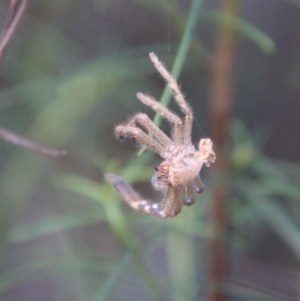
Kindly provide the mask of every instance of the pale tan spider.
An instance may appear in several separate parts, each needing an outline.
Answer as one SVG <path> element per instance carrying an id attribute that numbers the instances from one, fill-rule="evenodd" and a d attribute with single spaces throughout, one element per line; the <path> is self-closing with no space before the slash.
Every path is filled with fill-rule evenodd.
<path id="1" fill-rule="evenodd" d="M 163 218 L 175 216 L 181 211 L 182 205 L 191 205 L 195 202 L 196 194 L 203 192 L 204 186 L 200 178 L 199 173 L 204 163 L 208 166 L 215 161 L 215 154 L 212 148 L 212 141 L 209 139 L 201 139 L 199 143 L 199 150 L 195 149 L 191 142 L 191 136 L 193 117 L 193 113 L 190 107 L 186 102 L 182 93 L 176 81 L 166 69 L 154 53 L 150 53 L 150 58 L 155 67 L 162 76 L 169 84 L 175 99 L 178 105 L 185 116 L 182 119 L 151 97 L 137 92 L 137 98 L 144 104 L 162 115 L 173 126 L 171 139 L 156 126 L 146 114 L 139 113 L 134 116 L 127 122 L 116 127 L 115 132 L 116 136 L 121 140 L 130 139 L 135 143 L 144 145 L 161 156 L 164 160 L 162 163 L 154 167 L 155 173 L 151 182 L 154 189 L 161 191 L 165 196 L 161 202 L 156 202 L 144 199 L 119 177 L 113 174 L 106 174 L 106 178 L 132 208 L 144 212 Z"/>

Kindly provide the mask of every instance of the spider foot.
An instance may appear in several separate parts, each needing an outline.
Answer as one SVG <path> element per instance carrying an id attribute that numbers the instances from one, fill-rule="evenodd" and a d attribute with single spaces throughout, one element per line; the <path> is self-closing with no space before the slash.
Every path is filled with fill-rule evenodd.
<path id="1" fill-rule="evenodd" d="M 201 194 L 204 190 L 204 188 L 202 187 L 195 187 L 195 192 L 199 194 Z"/>
<path id="2" fill-rule="evenodd" d="M 132 132 L 126 132 L 126 131 L 123 126 L 119 126 L 115 128 L 115 133 L 117 137 L 120 141 L 124 142 L 128 140 L 129 140 L 133 143 L 135 147 L 141 147 L 142 144 Z"/>
<path id="3" fill-rule="evenodd" d="M 187 206 L 190 206 L 194 204 L 195 203 L 195 199 L 193 198 L 185 197 L 183 200 L 183 204 Z"/>

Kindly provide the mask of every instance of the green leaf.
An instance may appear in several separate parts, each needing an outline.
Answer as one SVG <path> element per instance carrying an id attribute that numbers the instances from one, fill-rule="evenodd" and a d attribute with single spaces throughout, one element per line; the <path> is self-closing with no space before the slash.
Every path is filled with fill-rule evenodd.
<path id="1" fill-rule="evenodd" d="M 126 245 L 130 245 L 132 241 L 132 237 L 129 223 L 126 218 L 121 208 L 121 204 L 117 198 L 117 196 L 111 188 L 111 186 L 107 183 L 102 183 L 100 184 L 87 178 L 73 175 L 65 175 L 56 178 L 55 183 L 61 187 L 70 191 L 76 192 L 89 198 L 100 203 L 103 207 L 106 218 L 108 223 L 113 231 L 115 235 L 121 243 Z"/>

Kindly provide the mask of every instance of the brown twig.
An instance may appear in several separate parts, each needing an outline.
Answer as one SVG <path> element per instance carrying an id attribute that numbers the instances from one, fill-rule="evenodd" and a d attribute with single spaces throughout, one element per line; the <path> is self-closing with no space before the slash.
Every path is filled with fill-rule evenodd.
<path id="1" fill-rule="evenodd" d="M 29 140 L 22 137 L 4 128 L 0 127 L 0 138 L 1 138 L 7 141 L 20 147 L 22 147 L 44 155 L 56 157 L 66 155 L 68 151 L 64 150 L 58 150 L 54 149 L 46 148 Z"/>
<path id="2" fill-rule="evenodd" d="M 0 62 L 2 58 L 3 53 L 14 33 L 23 15 L 27 5 L 28 0 L 11 0 L 5 25 L 0 40 Z M 66 155 L 68 151 L 62 150 L 57 150 L 44 147 L 40 145 L 18 135 L 0 126 L 0 138 L 1 138 L 20 147 L 28 149 L 41 154 L 56 157 Z"/>
<path id="3" fill-rule="evenodd" d="M 227 201 L 229 197 L 229 189 L 226 175 L 228 166 L 225 154 L 225 150 L 227 139 L 227 132 L 230 119 L 233 99 L 233 83 L 232 83 L 235 54 L 235 43 L 236 39 L 234 30 L 224 20 L 221 25 L 218 41 L 216 56 L 213 64 L 211 97 L 212 131 L 212 135 L 217 155 L 217 159 L 214 165 L 213 170 L 216 181 L 212 197 L 211 213 L 212 231 L 212 235 L 210 265 L 209 277 L 211 290 L 210 301 L 223 301 L 227 299 L 225 284 L 228 271 L 228 258 L 226 241 L 227 233 Z M 224 0 L 223 12 L 236 15 L 239 7 L 239 0 Z"/>
<path id="4" fill-rule="evenodd" d="M 4 51 L 17 27 L 26 8 L 27 4 L 27 0 L 20 0 L 22 1 L 15 0 L 11 0 L 10 8 L 9 9 L 5 26 L 0 39 L 0 61 L 1 59 Z"/>

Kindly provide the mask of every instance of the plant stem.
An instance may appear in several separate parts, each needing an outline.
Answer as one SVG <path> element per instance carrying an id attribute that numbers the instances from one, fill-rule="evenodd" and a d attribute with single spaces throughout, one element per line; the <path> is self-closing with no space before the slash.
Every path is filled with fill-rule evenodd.
<path id="1" fill-rule="evenodd" d="M 197 25 L 202 8 L 203 0 L 194 0 L 191 6 L 185 29 L 179 46 L 171 72 L 172 76 L 176 79 L 178 78 L 181 72 L 186 59 L 187 55 L 189 49 L 193 38 L 193 34 Z M 172 95 L 171 90 L 168 85 L 166 85 L 161 98 L 161 102 L 164 106 L 168 106 Z M 157 112 L 154 118 L 154 123 L 158 126 L 160 125 L 162 118 L 160 114 Z M 144 147 L 138 152 L 137 157 L 141 156 L 147 149 Z"/>
<path id="2" fill-rule="evenodd" d="M 225 154 L 225 150 L 227 139 L 227 131 L 231 115 L 233 96 L 233 83 L 232 83 L 235 54 L 235 44 L 236 40 L 235 31 L 226 21 L 221 21 L 218 42 L 212 73 L 211 101 L 212 127 L 212 138 L 214 142 L 217 158 L 213 168 L 214 177 L 216 180 L 212 195 L 211 212 L 211 236 L 212 234 L 209 277 L 211 292 L 209 301 L 223 301 L 227 299 L 226 293 L 224 289 L 224 285 L 227 274 L 228 264 L 226 240 L 227 230 L 227 208 L 226 204 L 229 192 L 226 178 L 228 163 Z M 239 0 L 224 0 L 223 8 L 223 12 L 229 14 L 236 15 L 239 7 Z"/>
<path id="3" fill-rule="evenodd" d="M 49 148 L 47 148 L 32 141 L 18 135 L 0 126 L 0 139 L 3 139 L 13 144 L 23 148 L 28 149 L 37 153 L 44 155 L 55 157 L 63 156 L 67 154 L 67 150 L 61 150 Z"/>
<path id="4" fill-rule="evenodd" d="M 27 0 L 16 1 L 12 0 L 11 1 L 11 2 L 7 17 L 6 24 L 2 34 L 0 38 L 0 58 L 1 60 L 4 50 L 9 42 L 15 31 L 17 26 L 19 23 L 26 8 L 27 4 Z"/>
<path id="5" fill-rule="evenodd" d="M 194 249 L 193 239 L 188 235 L 179 231 L 174 230 L 168 232 L 166 239 L 166 247 L 169 266 L 169 271 L 171 283 L 172 293 L 172 301 L 186 301 L 193 300 L 195 295 L 197 283 L 196 282 L 196 261 Z M 174 221 L 178 227 L 179 224 L 183 228 L 185 227 L 186 221 L 191 222 L 195 219 L 195 211 L 191 211 L 185 214 L 185 219 L 182 219 Z"/>

